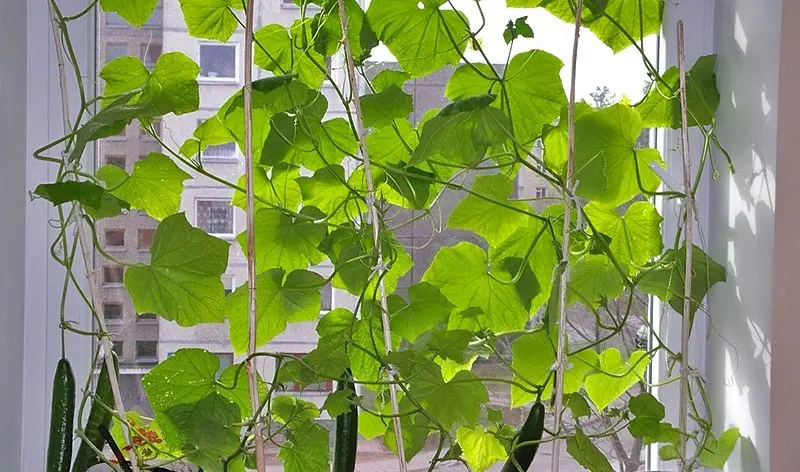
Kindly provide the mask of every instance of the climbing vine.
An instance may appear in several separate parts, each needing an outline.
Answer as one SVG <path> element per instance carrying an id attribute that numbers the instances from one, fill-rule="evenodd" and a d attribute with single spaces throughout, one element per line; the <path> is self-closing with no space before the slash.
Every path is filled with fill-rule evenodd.
<path id="1" fill-rule="evenodd" d="M 658 71 L 644 52 L 644 38 L 662 30 L 663 0 L 507 0 L 508 7 L 539 7 L 597 37 L 614 52 L 636 48 L 652 81 L 640 103 L 622 101 L 598 108 L 574 100 L 574 88 L 563 88 L 561 60 L 543 49 L 521 50 L 516 40 L 536 32 L 524 17 L 510 20 L 503 34 L 509 57 L 501 68 L 489 61 L 480 41 L 489 1 L 473 1 L 484 23 L 475 25 L 448 0 L 372 0 L 365 11 L 357 0 L 296 0 L 300 18 L 289 27 L 273 24 L 253 30 L 252 3 L 229 0 L 179 0 L 189 36 L 227 42 L 237 30 L 245 30 L 247 56 L 270 77 L 247 82 L 178 147 L 161 138 L 153 120 L 199 110 L 198 64 L 180 52 L 165 52 L 150 71 L 137 57 L 121 56 L 101 66 L 102 94 L 93 99 L 71 45 L 68 25 L 97 9 L 116 13 L 137 28 L 149 20 L 157 1 L 101 0 L 72 15 L 50 1 L 61 73 L 76 76 L 81 107 L 72 115 L 65 105 L 65 136 L 41 148 L 34 157 L 54 165 L 56 179 L 38 186 L 33 193 L 58 207 L 58 233 L 51 256 L 65 267 L 64 294 L 76 290 L 96 320 L 93 331 L 79 330 L 61 314 L 62 333 L 96 338 L 95 362 L 104 364 L 103 394 L 88 379 L 78 399 L 78 420 L 89 407 L 96 422 L 74 424 L 84 455 L 72 472 L 103 461 L 116 471 L 154 470 L 184 461 L 210 472 L 266 470 L 261 444 L 275 444 L 287 472 L 329 471 L 332 464 L 328 431 L 319 424 L 320 407 L 282 392 L 288 383 L 309 385 L 346 378 L 353 387 L 330 392 L 322 407 L 332 419 L 357 411 L 359 433 L 366 438 L 380 437 L 399 456 L 400 470 L 431 440 L 437 445 L 428 467 L 455 461 L 476 472 L 508 459 L 507 470 L 523 470 L 521 450 L 565 442 L 567 452 L 589 471 L 600 472 L 638 469 L 642 445 L 656 445 L 663 460 L 676 460 L 684 471 L 699 465 L 720 469 L 740 436 L 735 428 L 716 434 L 702 376 L 648 328 L 650 341 L 629 353 L 607 345 L 620 339 L 632 318 L 649 328 L 650 319 L 640 300 L 652 294 L 686 318 L 689 332 L 710 287 L 725 280 L 725 270 L 679 229 L 673 243 L 664 247 L 657 197 L 691 202 L 705 171 L 717 172 L 711 149 L 727 157 L 713 131 L 718 98 L 713 56 L 700 57 L 691 67 Z M 95 251 L 125 267 L 124 284 L 138 313 L 154 313 L 181 326 L 226 322 L 233 351 L 246 359 L 218 373 L 218 357 L 201 349 L 181 349 L 154 367 L 142 381 L 155 418 L 124 413 L 109 334 L 98 308 L 97 282 L 90 268 L 88 293 L 74 261 Z M 248 228 L 231 244 L 192 226 L 180 209 L 184 184 L 202 177 L 233 190 L 232 204 L 248 212 Z M 414 210 L 413 220 L 435 219 L 441 195 L 464 194 L 447 218 L 446 227 L 471 232 L 477 240 L 440 248 L 427 268 L 415 261 L 399 234 L 408 219 L 395 223 L 397 211 Z M 658 150 L 636 146 L 645 129 L 695 127 L 703 134 L 702 151 L 684 188 L 664 190 L 660 177 L 666 165 Z M 96 236 L 97 221 L 136 209 L 159 221 L 148 263 L 120 260 L 104 251 Z M 86 167 L 84 155 L 96 140 L 115 135 L 135 122 L 163 146 L 137 163 L 131 173 L 113 166 Z M 683 388 L 688 419 L 682 429 L 665 421 L 665 408 L 649 391 L 647 368 L 659 353 Z M 450 103 L 412 124 L 413 100 L 404 83 L 454 66 L 444 93 Z M 544 404 L 547 418 L 541 437 L 528 437 L 491 405 L 488 386 L 510 387 L 512 408 Z M 294 322 L 316 322 L 319 344 L 303 358 L 269 351 L 270 342 Z M 246 158 L 247 173 L 233 183 L 204 165 L 202 152 L 210 146 L 235 143 Z M 560 193 L 555 203 L 541 210 L 513 196 L 515 179 L 522 170 L 540 175 Z M 248 253 L 249 281 L 227 296 L 221 283 L 233 243 Z M 353 310 L 338 307 L 319 318 L 322 287 L 329 283 L 358 299 Z M 571 310 L 579 308 L 595 320 L 593 340 L 566 337 Z M 381 43 L 396 57 L 400 69 L 370 74 L 364 65 Z M 345 109 L 345 118 L 324 119 L 330 105 L 322 84 L 332 89 Z M 503 375 L 483 375 L 474 367 L 479 359 L 502 365 Z M 336 81 L 326 65 L 332 56 L 340 57 L 347 81 Z M 421 281 L 399 294 L 398 283 L 416 265 Z M 261 378 L 251 363 L 275 362 L 273 378 Z M 636 439 L 639 452 L 618 450 L 622 432 Z M 335 268 L 327 278 L 310 269 L 326 260 Z M 612 458 L 596 444 L 609 437 L 615 446 Z M 486 60 L 482 63 L 467 60 L 468 47 Z"/>

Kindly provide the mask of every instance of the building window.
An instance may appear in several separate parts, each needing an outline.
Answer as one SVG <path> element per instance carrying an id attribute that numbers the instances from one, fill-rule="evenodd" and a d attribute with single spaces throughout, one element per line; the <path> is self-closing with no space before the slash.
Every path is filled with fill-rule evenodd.
<path id="1" fill-rule="evenodd" d="M 223 276 L 222 279 L 224 290 L 226 296 L 233 292 L 235 285 L 234 278 L 231 276 Z"/>
<path id="2" fill-rule="evenodd" d="M 157 341 L 136 341 L 136 357 L 137 361 L 143 362 L 153 362 L 157 361 L 158 354 L 157 353 Z"/>
<path id="3" fill-rule="evenodd" d="M 233 208 L 227 200 L 198 200 L 196 203 L 196 226 L 211 234 L 231 236 L 233 233 L 234 224 L 233 219 Z"/>
<path id="4" fill-rule="evenodd" d="M 200 77 L 209 80 L 222 80 L 229 81 L 236 80 L 237 72 L 237 46 L 234 44 L 200 44 L 199 49 L 200 69 L 201 67 Z"/>
<path id="5" fill-rule="evenodd" d="M 201 156 L 205 159 L 234 159 L 236 154 L 236 143 L 232 142 L 216 145 L 212 145 L 203 150 Z M 197 120 L 198 127 L 202 125 L 206 120 Z"/>
<path id="6" fill-rule="evenodd" d="M 536 187 L 535 190 L 535 197 L 538 198 L 546 198 L 547 196 L 547 191 L 546 187 Z"/>
<path id="7" fill-rule="evenodd" d="M 213 353 L 219 360 L 219 368 L 217 372 L 217 376 L 221 375 L 224 370 L 229 366 L 233 365 L 234 357 L 232 353 Z"/>
<path id="8" fill-rule="evenodd" d="M 138 323 L 139 322 L 146 323 L 151 323 L 156 322 L 158 321 L 158 317 L 156 314 L 152 313 L 139 313 L 136 319 Z"/>
<path id="9" fill-rule="evenodd" d="M 126 169 L 126 160 L 125 156 L 119 155 L 105 155 L 105 163 L 108 165 L 112 165 L 124 170 Z M 124 129 L 123 132 L 124 134 Z"/>
<path id="10" fill-rule="evenodd" d="M 113 351 L 119 359 L 121 359 L 125 356 L 123 356 L 124 351 L 123 347 L 123 342 L 121 341 L 113 341 Z"/>
<path id="11" fill-rule="evenodd" d="M 109 62 L 119 57 L 127 55 L 127 47 L 126 43 L 107 43 L 105 48 L 106 52 L 106 62 Z"/>
<path id="12" fill-rule="evenodd" d="M 117 285 L 123 283 L 124 275 L 124 268 L 121 266 L 112 265 L 108 265 L 103 267 L 103 283 L 107 285 Z"/>
<path id="13" fill-rule="evenodd" d="M 330 311 L 332 309 L 333 301 L 333 289 L 330 283 L 324 285 L 321 292 L 321 310 L 324 312 Z"/>
<path id="14" fill-rule="evenodd" d="M 103 316 L 106 321 L 118 321 L 122 319 L 122 305 L 119 303 L 103 303 Z"/>
<path id="15" fill-rule="evenodd" d="M 124 230 L 120 229 L 110 229 L 104 231 L 105 247 L 108 248 L 123 248 L 125 245 L 125 234 Z"/>
<path id="16" fill-rule="evenodd" d="M 141 44 L 140 56 L 145 66 L 149 69 L 153 69 L 159 57 L 162 53 L 162 46 L 159 44 Z"/>
<path id="17" fill-rule="evenodd" d="M 149 249 L 152 245 L 153 240 L 155 232 L 155 229 L 138 229 L 137 234 L 137 249 L 141 250 L 145 250 Z"/>

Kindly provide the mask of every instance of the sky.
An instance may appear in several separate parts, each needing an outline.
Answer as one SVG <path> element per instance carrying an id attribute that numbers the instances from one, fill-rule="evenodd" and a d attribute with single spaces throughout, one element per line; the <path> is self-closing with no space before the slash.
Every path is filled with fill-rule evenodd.
<path id="1" fill-rule="evenodd" d="M 544 50 L 560 58 L 565 65 L 561 73 L 565 88 L 568 92 L 574 25 L 566 23 L 554 17 L 542 8 L 529 9 L 507 8 L 504 0 L 482 0 L 481 4 L 488 23 L 479 36 L 484 49 L 492 62 L 505 63 L 508 51 L 502 35 L 508 21 L 524 16 L 534 32 L 534 39 L 520 38 L 514 43 L 514 54 L 536 48 Z M 590 100 L 589 94 L 597 87 L 607 86 L 616 96 L 616 101 L 625 96 L 636 102 L 642 97 L 647 75 L 638 51 L 631 47 L 616 55 L 587 29 L 583 29 L 580 38 L 576 87 L 577 99 Z M 469 18 L 473 31 L 481 23 L 480 16 L 474 0 L 453 0 L 453 4 Z M 383 46 L 373 51 L 372 58 L 379 60 L 390 60 L 388 50 Z M 651 59 L 655 63 L 655 47 L 657 40 L 653 35 L 645 44 Z M 482 61 L 477 52 L 467 51 L 469 60 Z"/>

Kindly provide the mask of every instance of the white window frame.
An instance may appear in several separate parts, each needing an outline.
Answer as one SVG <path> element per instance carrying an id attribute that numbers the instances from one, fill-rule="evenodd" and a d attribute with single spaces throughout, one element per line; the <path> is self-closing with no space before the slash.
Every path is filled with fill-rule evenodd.
<path id="1" fill-rule="evenodd" d="M 235 141 L 230 142 L 232 143 L 224 143 L 227 144 L 233 144 L 234 148 L 233 153 L 229 156 L 210 156 L 206 154 L 207 149 L 200 152 L 200 156 L 204 163 L 223 163 L 238 164 L 239 160 L 239 156 L 238 147 Z M 197 120 L 197 127 L 212 117 Z M 217 146 L 218 145 L 212 145 L 208 147 Z"/>
<path id="2" fill-rule="evenodd" d="M 119 228 L 114 227 L 110 228 L 103 228 L 103 248 L 107 251 L 111 252 L 115 252 L 124 251 L 126 247 L 126 232 L 124 228 Z M 123 237 L 122 246 L 109 246 L 107 242 L 107 236 L 106 238 L 108 232 L 122 232 Z"/>
<path id="3" fill-rule="evenodd" d="M 241 64 L 240 53 L 240 46 L 238 42 L 234 41 L 221 42 L 211 41 L 199 41 L 197 48 L 197 62 L 199 66 L 201 62 L 202 47 L 207 46 L 229 46 L 234 48 L 234 57 L 235 61 L 234 68 L 234 77 L 209 77 L 198 75 L 197 83 L 204 84 L 214 84 L 237 85 L 241 82 L 240 71 Z"/>
<path id="4" fill-rule="evenodd" d="M 542 199 L 547 198 L 547 187 L 540 186 L 536 186 L 534 189 L 535 194 L 535 198 Z"/>
<path id="5" fill-rule="evenodd" d="M 231 225 L 232 231 L 230 234 L 224 233 L 207 233 L 210 235 L 222 239 L 234 239 L 236 234 L 236 214 L 235 207 L 230 204 L 230 199 L 215 197 L 199 197 L 194 199 L 194 225 L 198 228 L 202 229 L 198 223 L 198 217 L 199 213 L 198 208 L 198 203 L 202 201 L 217 201 L 224 202 L 230 205 L 232 209 L 231 212 L 232 218 Z"/>

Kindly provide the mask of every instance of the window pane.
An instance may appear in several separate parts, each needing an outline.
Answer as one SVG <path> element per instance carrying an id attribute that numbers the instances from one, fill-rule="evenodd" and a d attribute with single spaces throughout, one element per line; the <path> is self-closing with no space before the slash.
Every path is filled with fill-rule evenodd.
<path id="1" fill-rule="evenodd" d="M 145 228 L 144 229 L 140 228 L 137 233 L 137 249 L 149 249 L 152 245 L 153 240 L 155 232 L 155 229 Z"/>
<path id="2" fill-rule="evenodd" d="M 228 201 L 218 200 L 202 200 L 197 202 L 197 208 L 196 225 L 209 233 L 216 234 L 233 234 L 233 208 Z"/>
<path id="3" fill-rule="evenodd" d="M 219 145 L 215 145 L 207 147 L 202 153 L 202 156 L 206 158 L 231 158 L 235 156 L 236 150 L 236 144 L 232 142 Z"/>
<path id="4" fill-rule="evenodd" d="M 105 230 L 105 247 L 124 247 L 125 243 L 125 234 L 124 230 L 118 229 L 114 229 L 110 230 Z"/>
<path id="5" fill-rule="evenodd" d="M 113 165 L 120 168 L 124 170 L 126 169 L 126 160 L 125 156 L 119 155 L 106 155 L 105 159 L 105 163 L 109 165 Z"/>
<path id="6" fill-rule="evenodd" d="M 118 303 L 103 303 L 103 315 L 106 320 L 120 320 L 122 317 L 122 305 Z"/>
<path id="7" fill-rule="evenodd" d="M 155 65 L 158 59 L 162 52 L 162 48 L 160 44 L 142 44 L 141 47 L 140 57 L 147 68 L 152 69 Z"/>
<path id="8" fill-rule="evenodd" d="M 120 284 L 123 282 L 124 274 L 124 268 L 121 266 L 105 266 L 103 269 L 103 280 L 105 284 Z"/>
<path id="9" fill-rule="evenodd" d="M 321 294 L 321 311 L 329 311 L 332 309 L 333 301 L 333 289 L 330 283 L 329 283 L 322 287 Z"/>
<path id="10" fill-rule="evenodd" d="M 200 44 L 200 66 L 201 68 L 200 77 L 208 78 L 231 79 L 236 77 L 236 47 L 231 45 Z"/>
<path id="11" fill-rule="evenodd" d="M 136 341 L 136 354 L 137 360 L 148 360 L 157 358 L 157 343 L 154 341 Z"/>
<path id="12" fill-rule="evenodd" d="M 106 63 L 116 58 L 127 55 L 127 45 L 124 43 L 108 43 L 106 46 Z"/>
<path id="13" fill-rule="evenodd" d="M 152 313 L 139 313 L 137 317 L 137 322 L 149 322 L 156 321 L 158 320 L 158 316 L 156 314 Z"/>
<path id="14" fill-rule="evenodd" d="M 152 416 L 153 412 L 146 397 L 142 383 L 142 374 L 121 373 L 119 377 L 120 388 L 123 404 L 128 411 L 135 411 L 146 416 Z"/>

